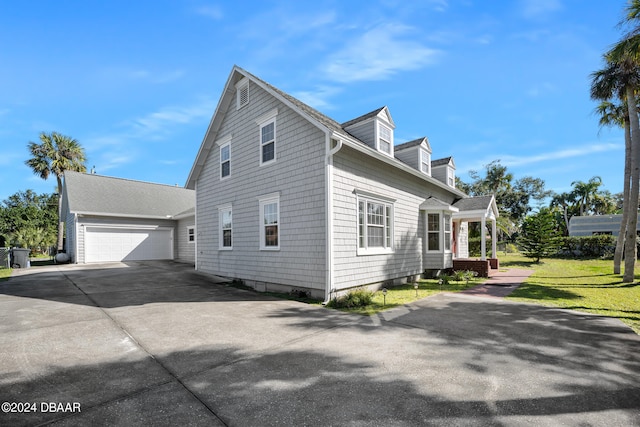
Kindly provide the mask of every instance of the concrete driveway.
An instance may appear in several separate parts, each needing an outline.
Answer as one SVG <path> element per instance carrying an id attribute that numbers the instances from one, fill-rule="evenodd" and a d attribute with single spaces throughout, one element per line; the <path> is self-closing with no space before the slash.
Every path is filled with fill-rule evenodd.
<path id="1" fill-rule="evenodd" d="M 18 271 L 9 281 L 0 283 L 0 400 L 4 402 L 0 425 L 257 425 L 351 425 L 355 426 L 454 425 L 640 425 L 640 338 L 619 321 L 591 315 L 472 296 L 442 294 L 368 318 L 239 290 L 193 272 L 190 266 L 169 262 L 144 263 L 41 267 Z"/>

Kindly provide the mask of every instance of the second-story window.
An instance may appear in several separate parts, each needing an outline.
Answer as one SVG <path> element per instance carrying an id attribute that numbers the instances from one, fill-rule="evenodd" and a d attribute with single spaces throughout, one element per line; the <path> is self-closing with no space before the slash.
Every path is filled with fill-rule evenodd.
<path id="1" fill-rule="evenodd" d="M 276 152 L 275 125 L 275 119 L 270 122 L 261 126 L 260 130 L 261 142 L 261 163 L 264 163 L 275 160 Z"/>
<path id="2" fill-rule="evenodd" d="M 392 141 L 391 130 L 387 127 L 381 124 L 379 126 L 379 140 L 378 144 L 379 150 L 387 154 L 391 154 Z"/>
<path id="3" fill-rule="evenodd" d="M 220 173 L 221 179 L 230 175 L 230 145 L 229 143 L 228 143 L 220 147 Z"/>
<path id="4" fill-rule="evenodd" d="M 424 173 L 430 175 L 431 171 L 430 170 L 430 165 L 431 163 L 430 156 L 429 152 L 421 148 L 420 153 L 420 170 Z"/>

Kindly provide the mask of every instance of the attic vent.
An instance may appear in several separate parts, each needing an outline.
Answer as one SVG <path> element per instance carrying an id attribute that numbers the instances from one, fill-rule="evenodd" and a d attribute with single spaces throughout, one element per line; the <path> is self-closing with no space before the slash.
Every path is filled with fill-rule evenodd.
<path id="1" fill-rule="evenodd" d="M 249 103 L 249 84 L 248 80 L 247 80 L 237 87 L 237 109 L 239 109 L 243 107 Z"/>

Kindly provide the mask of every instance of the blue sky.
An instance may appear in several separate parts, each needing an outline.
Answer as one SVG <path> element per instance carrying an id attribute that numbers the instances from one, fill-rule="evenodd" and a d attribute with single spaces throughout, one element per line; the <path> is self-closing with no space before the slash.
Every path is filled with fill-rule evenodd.
<path id="1" fill-rule="evenodd" d="M 616 129 L 599 129 L 594 102 L 589 99 L 589 74 L 602 66 L 601 54 L 621 36 L 617 25 L 623 14 L 624 0 L 470 0 L 230 1 L 180 0 L 90 2 L 86 1 L 0 1 L 0 201 L 20 190 L 53 193 L 56 180 L 42 181 L 23 163 L 28 157 L 27 142 L 36 141 L 40 132 L 56 131 L 76 138 L 86 148 L 88 169 L 95 165 L 98 174 L 183 186 L 231 68 L 238 65 L 342 123 L 387 104 L 396 125 L 396 144 L 427 135 L 436 158 L 454 155 L 458 176 L 469 183 L 468 170 L 477 170 L 499 158 L 517 178 L 527 175 L 544 179 L 548 188 L 558 192 L 571 190 L 571 182 L 601 176 L 606 190 L 621 192 L 624 148 L 623 131 Z"/>

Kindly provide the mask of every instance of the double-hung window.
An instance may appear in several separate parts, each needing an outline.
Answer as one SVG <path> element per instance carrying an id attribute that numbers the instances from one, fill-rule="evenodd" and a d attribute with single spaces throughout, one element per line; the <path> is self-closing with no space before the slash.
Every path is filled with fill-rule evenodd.
<path id="1" fill-rule="evenodd" d="M 393 250 L 393 203 L 364 197 L 358 197 L 358 253 L 361 254 L 389 252 Z"/>
<path id="2" fill-rule="evenodd" d="M 222 179 L 230 175 L 231 169 L 231 162 L 230 143 L 226 143 L 220 147 L 220 175 Z"/>
<path id="3" fill-rule="evenodd" d="M 260 163 L 261 165 L 272 162 L 276 160 L 276 139 L 277 131 L 276 122 L 277 108 L 260 117 L 256 121 L 259 126 Z"/>
<path id="4" fill-rule="evenodd" d="M 233 208 L 229 205 L 220 207 L 218 211 L 219 215 L 219 228 L 220 232 L 219 237 L 219 249 L 224 250 L 231 250 L 233 247 L 233 232 L 232 209 Z"/>
<path id="5" fill-rule="evenodd" d="M 262 197 L 259 202 L 260 214 L 260 250 L 280 250 L 280 219 L 279 196 L 277 195 Z"/>
<path id="6" fill-rule="evenodd" d="M 430 168 L 431 161 L 429 152 L 421 148 L 420 153 L 420 170 L 424 173 L 428 175 L 431 173 Z"/>
<path id="7" fill-rule="evenodd" d="M 378 133 L 379 131 L 378 140 L 378 146 L 379 150 L 387 154 L 392 155 L 392 143 L 393 145 L 391 129 L 384 125 L 379 124 Z"/>
<path id="8" fill-rule="evenodd" d="M 228 177 L 231 173 L 231 146 L 232 136 L 233 135 L 229 134 L 215 141 L 216 144 L 219 148 L 220 178 L 221 179 Z"/>
<path id="9" fill-rule="evenodd" d="M 452 224 L 451 220 L 452 218 L 450 214 L 444 214 L 444 247 L 445 251 L 449 252 L 451 251 L 452 237 Z"/>
<path id="10" fill-rule="evenodd" d="M 195 228 L 194 226 L 191 226 L 187 227 L 187 239 L 189 243 L 194 243 L 195 241 Z"/>
<path id="11" fill-rule="evenodd" d="M 452 247 L 452 218 L 451 214 L 427 213 L 427 251 L 440 251 L 450 252 Z"/>
<path id="12" fill-rule="evenodd" d="M 427 213 L 427 251 L 440 251 L 440 214 L 436 213 Z"/>

